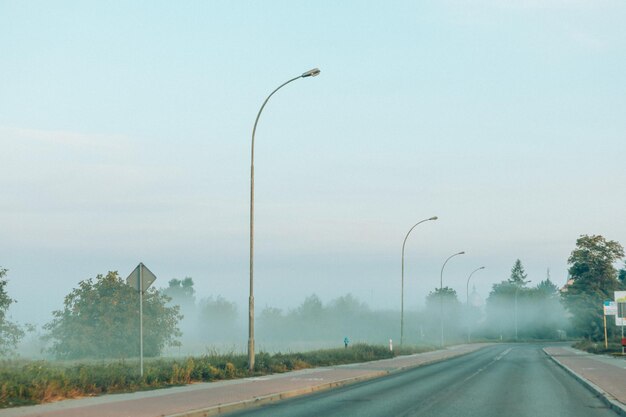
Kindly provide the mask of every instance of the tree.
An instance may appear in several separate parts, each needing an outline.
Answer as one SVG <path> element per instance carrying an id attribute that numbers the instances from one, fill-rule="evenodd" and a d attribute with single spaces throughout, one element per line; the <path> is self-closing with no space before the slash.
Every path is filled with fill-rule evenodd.
<path id="1" fill-rule="evenodd" d="M 561 303 L 558 287 L 551 281 L 548 269 L 546 279 L 537 284 L 535 288 L 531 288 L 527 293 L 525 309 L 523 311 L 527 326 L 523 331 L 530 337 L 540 339 L 552 339 L 559 338 L 559 331 L 565 329 L 567 322 L 566 314 Z"/>
<path id="2" fill-rule="evenodd" d="M 511 270 L 511 274 L 509 280 L 508 278 L 508 283 L 512 284 L 519 287 L 522 287 L 526 285 L 527 281 L 526 282 L 527 275 L 522 264 L 520 259 L 517 259 L 514 264 Z"/>
<path id="3" fill-rule="evenodd" d="M 521 302 L 526 296 L 528 291 L 527 284 L 527 275 L 520 259 L 516 259 L 512 268 L 509 278 L 493 285 L 490 293 L 486 301 L 486 335 L 492 337 L 498 337 L 502 338 L 505 336 L 511 338 L 515 336 L 515 322 L 517 317 L 519 329 L 520 307 Z M 516 299 L 517 301 L 517 313 L 515 307 Z"/>
<path id="4" fill-rule="evenodd" d="M 436 288 L 435 290 L 430 292 L 426 299 L 426 303 L 428 308 L 434 308 L 439 305 L 441 299 L 443 299 L 444 304 L 449 303 L 458 304 L 459 302 L 456 291 L 449 287 L 444 287 L 442 288 Z"/>
<path id="5" fill-rule="evenodd" d="M 487 317 L 483 334 L 489 337 L 514 338 L 517 332 L 518 338 L 547 339 L 554 339 L 559 337 L 559 330 L 564 329 L 566 322 L 565 312 L 561 304 L 557 286 L 550 280 L 549 269 L 545 278 L 534 287 L 527 287 L 529 281 L 519 258 L 515 262 L 509 279 L 493 285 L 486 304 Z"/>
<path id="6" fill-rule="evenodd" d="M 463 335 L 461 331 L 460 321 L 461 305 L 458 299 L 456 291 L 449 287 L 442 287 L 430 292 L 426 298 L 426 309 L 424 326 L 426 333 L 433 342 L 439 341 L 441 336 L 440 329 L 440 323 L 443 319 L 445 335 L 445 340 L 450 342 L 463 340 Z M 443 311 L 441 310 L 443 302 Z"/>
<path id="7" fill-rule="evenodd" d="M 553 283 L 548 275 L 545 280 L 541 281 L 536 287 L 537 292 L 543 296 L 548 297 L 552 297 L 558 294 L 558 287 Z"/>
<path id="8" fill-rule="evenodd" d="M 206 341 L 231 341 L 240 334 L 237 324 L 238 318 L 238 312 L 236 303 L 227 300 L 219 294 L 216 298 L 212 296 L 201 300 L 199 304 L 199 316 L 198 329 L 199 333 L 204 335 Z"/>
<path id="9" fill-rule="evenodd" d="M 9 297 L 6 288 L 8 282 L 5 277 L 8 270 L 0 267 L 0 356 L 6 355 L 12 352 L 24 335 L 24 331 L 16 324 L 10 321 L 7 317 L 7 312 L 11 304 L 17 301 Z"/>
<path id="10" fill-rule="evenodd" d="M 619 270 L 618 274 L 618 278 L 624 287 L 626 287 L 626 261 L 623 268 Z"/>
<path id="11" fill-rule="evenodd" d="M 316 294 L 311 294 L 313 295 L 308 296 L 298 308 L 297 311 L 297 315 L 299 315 L 301 320 L 318 320 L 323 316 L 324 310 L 322 302 Z"/>
<path id="12" fill-rule="evenodd" d="M 52 342 L 50 350 L 56 357 L 64 359 L 93 358 L 123 358 L 139 356 L 139 297 L 138 292 L 122 281 L 117 272 L 110 272 L 105 276 L 100 274 L 94 279 L 81 281 L 78 287 L 65 297 L 64 308 L 53 312 L 54 319 L 43 327 L 48 331 L 46 339 Z M 177 346 L 180 332 L 177 326 L 182 317 L 177 306 L 169 307 L 165 304 L 171 299 L 152 288 L 145 292 L 143 302 L 144 356 L 159 356 L 165 346 Z"/>
<path id="13" fill-rule="evenodd" d="M 187 306 L 195 304 L 195 290 L 193 287 L 194 283 L 192 277 L 187 277 L 182 280 L 177 279 L 173 279 L 168 282 L 168 287 L 162 290 L 163 294 L 171 298 L 174 305 Z"/>
<path id="14" fill-rule="evenodd" d="M 568 260 L 571 284 L 568 285 L 562 295 L 565 305 L 572 315 L 572 322 L 575 333 L 592 340 L 601 340 L 603 336 L 603 300 L 613 299 L 613 292 L 622 289 L 623 285 L 617 278 L 617 272 L 613 264 L 624 256 L 624 249 L 618 242 L 607 240 L 602 235 L 583 235 L 576 241 L 576 247 L 572 252 Z"/>
<path id="15" fill-rule="evenodd" d="M 168 304 L 170 306 L 179 306 L 183 318 L 179 325 L 180 330 L 187 340 L 195 334 L 197 330 L 197 314 L 195 294 L 194 283 L 192 277 L 187 277 L 181 280 L 177 279 L 173 279 L 168 282 L 168 286 L 160 291 L 171 299 Z"/>

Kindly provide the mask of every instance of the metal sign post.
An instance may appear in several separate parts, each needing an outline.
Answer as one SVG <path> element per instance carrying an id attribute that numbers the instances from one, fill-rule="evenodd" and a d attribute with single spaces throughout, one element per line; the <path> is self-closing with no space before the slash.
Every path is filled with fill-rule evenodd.
<path id="1" fill-rule="evenodd" d="M 141 262 L 126 279 L 127 284 L 138 291 L 139 295 L 139 304 L 140 338 L 140 376 L 143 377 L 144 370 L 143 357 L 143 296 L 146 291 L 156 279 L 155 275 Z"/>

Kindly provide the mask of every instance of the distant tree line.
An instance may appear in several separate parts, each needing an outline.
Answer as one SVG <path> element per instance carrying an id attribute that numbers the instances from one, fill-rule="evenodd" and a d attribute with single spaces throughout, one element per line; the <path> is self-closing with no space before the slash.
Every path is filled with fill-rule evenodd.
<path id="1" fill-rule="evenodd" d="M 405 340 L 409 343 L 438 343 L 441 335 L 440 320 L 443 311 L 444 338 L 447 343 L 463 342 L 471 334 L 474 339 L 504 340 L 553 339 L 560 337 L 565 330 L 570 335 L 596 341 L 603 340 L 603 301 L 614 299 L 614 291 L 626 290 L 626 264 L 619 270 L 615 264 L 624 258 L 624 248 L 618 243 L 597 235 L 581 235 L 568 259 L 568 282 L 560 291 L 548 275 L 532 287 L 521 261 L 515 260 L 509 277 L 493 285 L 484 309 L 459 301 L 456 291 L 448 287 L 435 289 L 427 296 L 424 310 L 405 313 Z M 63 308 L 53 312 L 53 319 L 44 326 L 48 352 L 61 359 L 137 357 L 139 349 L 138 292 L 127 285 L 115 271 L 82 281 L 65 297 Z M 296 308 L 284 310 L 269 306 L 261 310 L 257 320 L 257 345 L 281 344 L 287 349 L 295 344 L 340 344 L 344 337 L 356 342 L 383 343 L 399 335 L 398 311 L 374 311 L 349 293 L 325 303 L 315 294 L 309 296 Z M 191 338 L 206 347 L 219 342 L 240 343 L 246 335 L 236 304 L 218 295 L 197 300 L 192 277 L 169 280 L 167 287 L 162 289 L 151 288 L 144 294 L 144 352 L 146 356 L 159 356 L 168 348 L 180 346 L 181 337 Z M 7 294 L 7 270 L 0 267 L 0 356 L 11 354 L 24 336 L 27 326 L 20 326 L 8 317 L 8 309 L 15 301 Z M 617 329 L 611 316 L 608 329 L 609 336 L 613 338 Z"/>

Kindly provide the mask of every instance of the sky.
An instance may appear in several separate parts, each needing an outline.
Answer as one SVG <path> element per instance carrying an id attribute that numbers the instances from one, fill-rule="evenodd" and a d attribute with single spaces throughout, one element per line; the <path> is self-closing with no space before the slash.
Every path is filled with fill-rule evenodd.
<path id="1" fill-rule="evenodd" d="M 154 286 L 164 287 L 171 278 L 193 277 L 198 298 L 220 295 L 237 302 L 244 318 L 248 294 L 250 143 L 254 119 L 266 96 L 283 82 L 317 66 L 320 76 L 296 80 L 274 95 L 263 112 L 257 129 L 255 156 L 255 298 L 257 307 L 293 308 L 314 292 L 326 301 L 349 292 L 375 308 L 399 309 L 402 241 L 417 221 L 437 215 L 439 220 L 420 224 L 407 239 L 405 269 L 405 308 L 419 309 L 428 293 L 439 285 L 441 267 L 448 255 L 465 250 L 446 265 L 442 280 L 464 299 L 468 274 L 483 265 L 471 280 L 484 299 L 493 284 L 508 278 L 515 259 L 521 259 L 533 285 L 549 275 L 560 286 L 567 280 L 567 259 L 581 234 L 599 234 L 626 245 L 626 164 L 626 47 L 625 2 L 600 0 L 348 1 L 291 2 L 287 1 L 0 1 L 0 266 L 8 268 L 8 293 L 17 300 L 9 312 L 18 322 L 46 323 L 80 281 L 113 270 L 125 277 L 142 261 L 158 276 Z"/>

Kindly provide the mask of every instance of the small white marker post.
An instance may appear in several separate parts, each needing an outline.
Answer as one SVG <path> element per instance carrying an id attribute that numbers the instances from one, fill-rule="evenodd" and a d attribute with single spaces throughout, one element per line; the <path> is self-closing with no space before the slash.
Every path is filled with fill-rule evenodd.
<path id="1" fill-rule="evenodd" d="M 140 375 L 142 378 L 144 373 L 143 352 L 143 296 L 146 291 L 156 279 L 155 275 L 141 262 L 128 277 L 126 281 L 129 286 L 136 288 L 139 294 L 139 308 L 140 312 L 139 316 L 140 326 Z"/>

